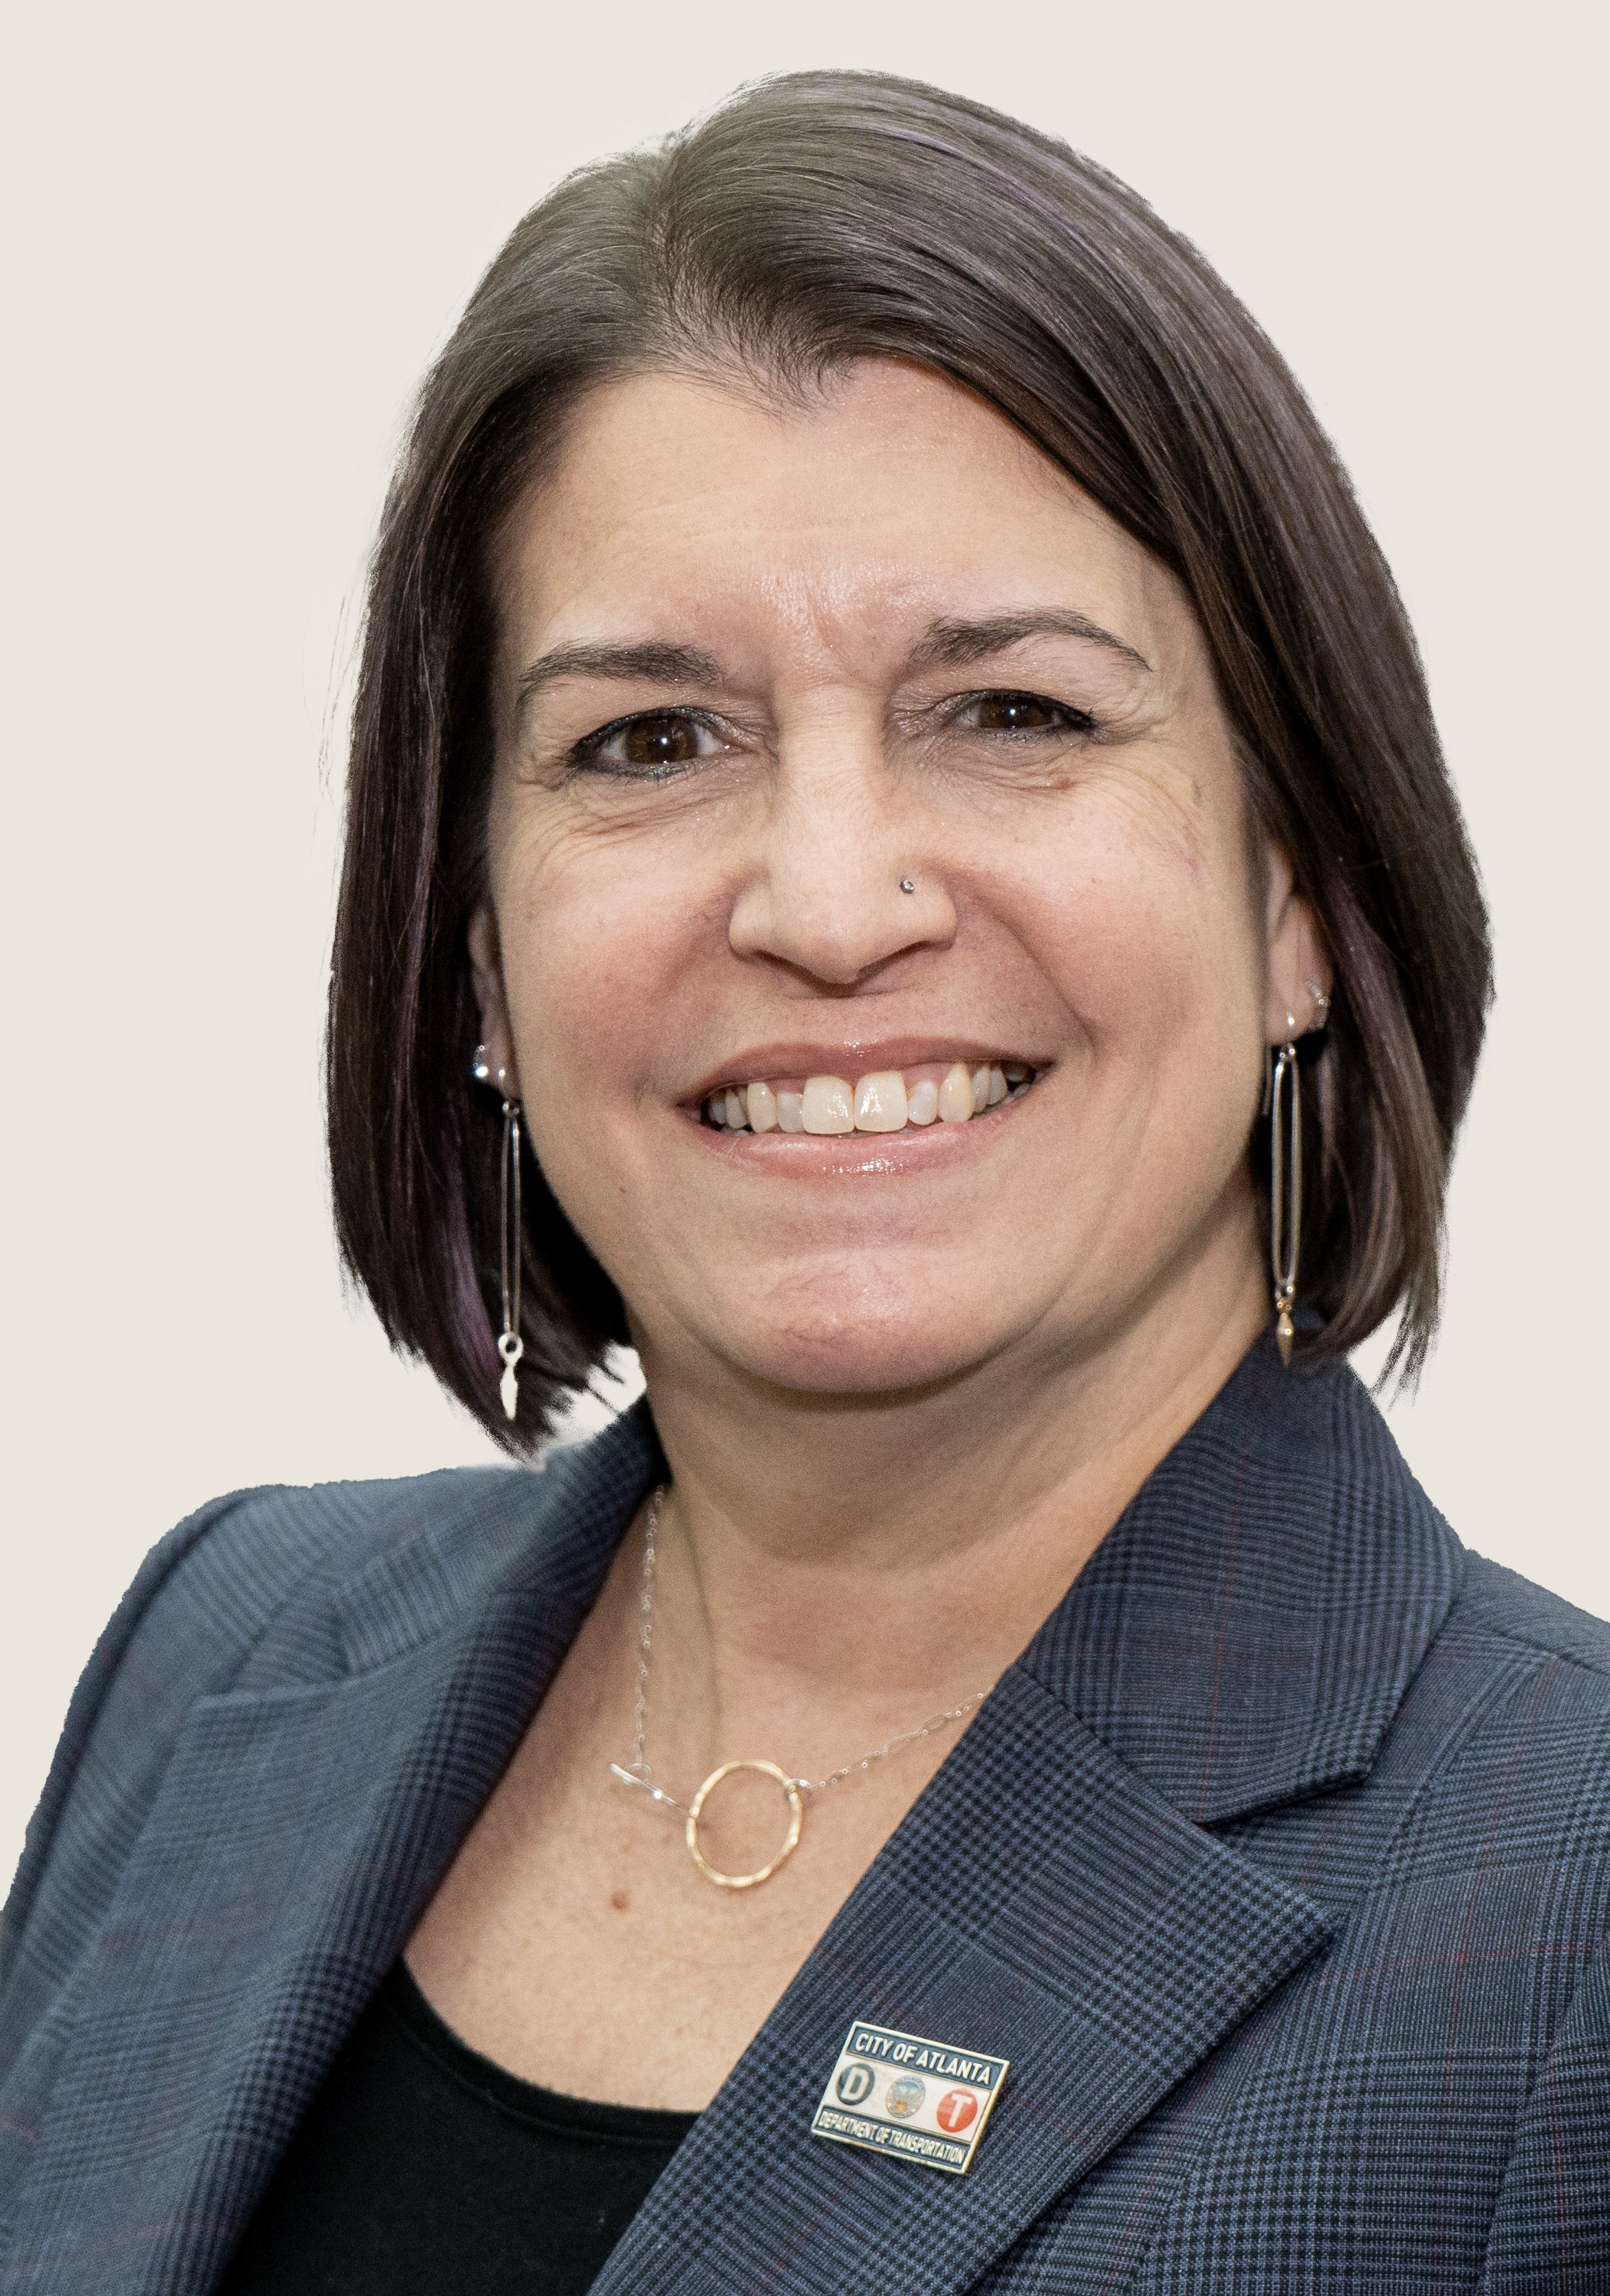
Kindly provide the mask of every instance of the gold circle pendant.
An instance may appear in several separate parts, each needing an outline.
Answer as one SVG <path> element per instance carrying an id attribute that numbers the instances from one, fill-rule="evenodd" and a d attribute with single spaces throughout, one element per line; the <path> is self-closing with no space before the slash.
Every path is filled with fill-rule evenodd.
<path id="1" fill-rule="evenodd" d="M 761 1884 L 776 1874 L 793 1851 L 800 1839 L 803 1812 L 802 1798 L 796 1782 L 774 1762 L 759 1759 L 742 1759 L 726 1762 L 711 1772 L 699 1787 L 687 1811 L 685 1835 L 687 1849 L 700 1874 L 711 1883 L 723 1889 L 743 1890 Z M 756 1771 L 776 1781 L 783 1791 L 789 1807 L 789 1824 L 784 1843 L 770 1862 L 756 1871 L 741 1876 L 725 1874 L 710 1864 L 699 1849 L 698 1827 L 702 1810 L 711 1792 L 732 1773 L 744 1770 Z"/>

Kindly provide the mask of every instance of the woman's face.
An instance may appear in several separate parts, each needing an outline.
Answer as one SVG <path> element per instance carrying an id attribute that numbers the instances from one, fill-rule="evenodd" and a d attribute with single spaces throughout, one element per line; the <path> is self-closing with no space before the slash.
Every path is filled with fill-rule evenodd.
<path id="1" fill-rule="evenodd" d="M 604 388 L 583 408 L 557 470 L 513 516 L 500 545 L 489 903 L 471 932 L 489 1048 L 519 1086 L 533 1147 L 561 1203 L 619 1286 L 650 1361 L 704 1353 L 766 1382 L 809 1390 L 890 1391 L 957 1374 L 991 1357 L 1080 1354 L 1205 1267 L 1255 1268 L 1258 1249 L 1244 1158 L 1267 1035 L 1277 1032 L 1312 943 L 1280 857 L 1254 860 L 1228 734 L 1201 634 L 1177 581 L 998 415 L 931 373 L 869 361 L 803 409 L 668 373 Z M 995 1070 L 995 1104 L 966 1117 L 974 1071 Z"/>

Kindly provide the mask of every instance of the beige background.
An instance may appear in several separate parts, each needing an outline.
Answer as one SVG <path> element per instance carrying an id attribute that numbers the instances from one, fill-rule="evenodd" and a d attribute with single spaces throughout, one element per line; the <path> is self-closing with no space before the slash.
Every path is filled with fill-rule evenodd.
<path id="1" fill-rule="evenodd" d="M 746 76 L 805 63 L 869 63 L 940 80 L 1061 132 L 1129 178 L 1204 247 L 1289 354 L 1350 463 L 1414 612 L 1495 912 L 1501 996 L 1454 1185 L 1447 1329 L 1417 1399 L 1392 1414 L 1414 1466 L 1468 1541 L 1589 1606 L 1610 1611 L 1602 1476 L 1605 736 L 1603 178 L 1589 172 L 1603 64 L 1589 7 L 1281 6 L 826 1 L 788 14 L 748 4 L 564 7 L 294 0 L 255 8 L 30 8 L 7 37 L 4 634 L 6 1102 L 0 1145 L 5 1209 L 5 1510 L 0 1567 L 0 1866 L 15 1855 L 74 1675 L 151 1540 L 209 1494 L 253 1481 L 399 1473 L 487 1456 L 484 1441 L 343 1298 L 328 1236 L 316 1074 L 340 775 L 321 770 L 366 543 L 408 391 L 507 227 L 574 163 L 669 127 Z"/>

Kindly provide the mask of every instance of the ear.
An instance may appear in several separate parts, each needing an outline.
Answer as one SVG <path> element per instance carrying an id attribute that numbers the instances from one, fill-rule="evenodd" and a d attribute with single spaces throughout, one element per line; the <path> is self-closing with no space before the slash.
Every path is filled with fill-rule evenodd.
<path id="1" fill-rule="evenodd" d="M 493 1078 L 509 1098 L 520 1098 L 521 1093 L 501 965 L 500 944 L 496 920 L 489 904 L 484 900 L 476 906 L 469 922 L 467 941 L 481 1022 L 481 1036 Z"/>
<path id="2" fill-rule="evenodd" d="M 1267 947 L 1265 1038 L 1276 1046 L 1322 1025 L 1335 975 L 1310 902 L 1295 889 L 1291 864 L 1282 849 L 1271 842 L 1266 846 L 1266 903 Z"/>

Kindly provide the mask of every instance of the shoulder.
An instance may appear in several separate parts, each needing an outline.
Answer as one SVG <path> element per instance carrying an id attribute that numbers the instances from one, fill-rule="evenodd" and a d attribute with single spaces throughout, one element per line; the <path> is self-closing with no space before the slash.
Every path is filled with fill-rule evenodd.
<path id="1" fill-rule="evenodd" d="M 329 1617 L 342 1592 L 382 1556 L 416 1554 L 434 1544 L 472 1558 L 479 1545 L 490 1559 L 511 1511 L 524 1514 L 528 1533 L 538 1531 L 530 1496 L 543 1487 L 517 1469 L 452 1470 L 416 1478 L 305 1487 L 273 1486 L 234 1493 L 210 1502 L 168 1534 L 149 1554 L 94 1652 L 70 1710 L 69 1732 L 95 1728 L 106 1706 L 139 1703 L 154 1723 L 165 1707 L 182 1711 L 196 1698 L 235 1687 L 242 1673 L 276 1668 L 290 1680 L 313 1678 L 326 1670 Z"/>
<path id="2" fill-rule="evenodd" d="M 1571 2265 L 1610 2253 L 1610 2214 L 1603 2170 L 1605 2115 L 1610 2097 L 1610 1625 L 1488 1559 L 1469 1553 L 1458 1595 L 1426 1668 L 1420 1726 L 1430 1725 L 1440 1751 L 1395 1847 L 1414 1896 L 1415 1958 L 1427 1969 L 1438 1950 L 1458 1984 L 1447 1991 L 1446 2030 L 1479 2020 L 1489 2104 L 1524 2084 L 1487 2244 L 1483 2290 L 1565 2286 Z M 1426 1909 L 1440 1899 L 1450 1919 L 1442 1948 L 1426 1950 Z M 1503 2035 L 1516 2036 L 1506 2068 Z"/>
<path id="3" fill-rule="evenodd" d="M 334 1639 L 356 1595 L 381 1575 L 398 1600 L 429 1586 L 434 1609 L 448 1615 L 471 1604 L 514 1556 L 565 1542 L 596 1508 L 613 1508 L 621 1487 L 644 1479 L 654 1439 L 644 1414 L 633 1413 L 589 1441 L 556 1450 L 540 1472 L 515 1466 L 451 1469 L 409 1478 L 258 1488 L 215 1499 L 179 1525 L 151 1551 L 96 1649 L 74 1702 L 94 1710 L 106 1696 L 134 1695 L 136 1672 L 149 1698 L 160 1675 L 167 1699 L 179 1704 L 232 1687 L 323 1679 L 353 1662 Z"/>
<path id="4" fill-rule="evenodd" d="M 1450 1624 L 1473 1635 L 1486 1636 L 1523 1653 L 1529 1652 L 1587 1669 L 1603 1684 L 1602 1694 L 1610 1699 L 1610 1624 L 1504 1567 L 1467 1549 L 1463 1585 Z"/>
<path id="5" fill-rule="evenodd" d="M 1431 1670 L 1449 1686 L 1461 1682 L 1474 1694 L 1482 1685 L 1481 1705 L 1491 1718 L 1514 1711 L 1573 1716 L 1582 1731 L 1610 1729 L 1610 1625 L 1509 1570 L 1472 1552 L 1466 1552 L 1458 1591 L 1433 1648 Z"/>
<path id="6" fill-rule="evenodd" d="M 426 1570 L 432 1558 L 456 1559 L 468 1594 L 474 1578 L 505 1555 L 513 1537 L 540 1538 L 550 1507 L 547 1480 L 515 1468 L 456 1469 L 407 1479 L 262 1488 L 214 1500 L 152 1549 L 108 1630 L 114 1669 L 126 1672 L 130 1654 L 140 1656 L 143 1670 L 156 1660 L 184 1699 L 232 1686 L 243 1670 L 260 1679 L 275 1669 L 292 1681 L 323 1676 L 330 1660 L 329 1620 L 345 1592 L 383 1560 Z M 104 1642 L 87 1678 L 107 1675 Z"/>
<path id="7" fill-rule="evenodd" d="M 1420 1819 L 1449 1848 L 1450 1825 L 1485 1862 L 1583 1860 L 1594 1871 L 1598 1924 L 1609 1916 L 1610 1847 L 1610 1625 L 1475 1553 L 1466 1553 L 1458 1594 L 1400 1716 L 1434 1787 Z"/>
<path id="8" fill-rule="evenodd" d="M 74 1849 L 66 1863 L 110 1874 L 119 1868 L 195 1701 L 237 1687 L 267 1642 L 286 1644 L 291 1679 L 314 1670 L 335 1590 L 422 1512 L 460 1518 L 498 1471 L 431 1476 L 403 1482 L 251 1488 L 213 1499 L 176 1527 L 149 1553 L 92 1652 L 73 1694 L 44 1790 L 31 1822 L 0 1931 L 0 1988 L 9 1991 L 23 1934 L 48 1871 L 62 1867 L 64 1841 Z"/>
<path id="9" fill-rule="evenodd" d="M 631 1414 L 591 1441 L 553 1454 L 546 1472 L 494 1465 L 405 1479 L 249 1489 L 213 1500 L 172 1530 L 149 1554 L 91 1656 L 76 1690 L 0 1928 L 0 1988 L 9 1989 L 21 1939 L 48 1874 L 56 1895 L 70 1865 L 79 1915 L 93 1919 L 102 1876 L 119 1870 L 197 1701 L 231 1692 L 323 1682 L 385 1659 L 387 1635 L 399 1649 L 472 1607 L 518 1556 L 587 1537 L 588 1518 L 618 1506 L 620 1488 L 645 1474 L 654 1439 L 645 1418 Z"/>

